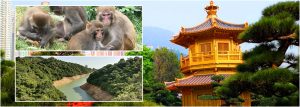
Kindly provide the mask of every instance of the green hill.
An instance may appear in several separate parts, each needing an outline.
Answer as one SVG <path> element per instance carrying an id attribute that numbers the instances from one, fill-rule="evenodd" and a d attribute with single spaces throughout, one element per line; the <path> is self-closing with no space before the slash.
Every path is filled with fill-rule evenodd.
<path id="1" fill-rule="evenodd" d="M 113 64 L 109 64 L 101 68 L 90 74 L 87 80 L 88 83 L 91 84 L 95 85 L 108 92 L 115 97 L 111 100 L 120 101 L 141 101 L 142 99 L 142 58 L 138 57 L 133 57 L 135 58 L 130 58 L 126 60 L 122 59 L 117 63 Z"/>
<path id="2" fill-rule="evenodd" d="M 66 100 L 66 96 L 52 85 L 53 81 L 62 79 L 64 77 L 70 77 L 72 76 L 84 74 L 92 72 L 92 69 L 84 67 L 84 66 L 78 64 L 67 62 L 62 61 L 54 58 L 52 57 L 48 58 L 36 57 L 26 57 L 22 58 L 18 57 L 17 59 L 16 57 L 16 100 L 19 101 L 59 101 Z"/>

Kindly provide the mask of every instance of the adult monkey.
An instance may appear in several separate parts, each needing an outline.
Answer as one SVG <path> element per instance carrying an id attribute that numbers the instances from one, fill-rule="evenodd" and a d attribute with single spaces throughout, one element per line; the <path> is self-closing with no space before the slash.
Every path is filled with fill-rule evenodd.
<path id="1" fill-rule="evenodd" d="M 59 21 L 57 22 L 56 22 L 54 30 L 55 34 L 54 32 L 56 38 L 62 38 L 66 35 L 65 34 L 64 28 L 63 21 Z"/>
<path id="2" fill-rule="evenodd" d="M 85 12 L 83 7 L 81 6 L 50 6 L 50 11 L 54 12 L 57 15 L 63 15 L 65 16 L 62 26 L 63 24 L 64 32 L 64 38 L 65 40 L 69 40 L 72 36 L 81 31 L 85 29 L 85 26 L 87 21 L 87 17 L 86 12 Z"/>
<path id="3" fill-rule="evenodd" d="M 54 27 L 52 22 L 51 22 L 52 20 L 48 12 L 44 11 L 39 7 L 29 7 L 26 11 L 22 21 L 18 30 L 20 34 L 20 38 L 21 37 L 27 38 L 31 40 L 40 42 L 40 47 L 43 48 L 50 42 L 50 46 L 52 44 L 53 40 L 53 32 L 52 28 Z"/>
<path id="4" fill-rule="evenodd" d="M 111 50 L 132 50 L 135 48 L 136 32 L 133 24 L 129 19 L 129 18 L 117 10 L 116 9 L 115 7 L 111 6 L 99 6 L 101 7 L 97 7 L 97 13 L 96 20 L 100 20 L 104 25 L 106 29 L 105 28 L 104 32 L 108 32 L 104 34 L 105 38 L 104 39 L 100 44 L 104 45 L 98 49 Z"/>

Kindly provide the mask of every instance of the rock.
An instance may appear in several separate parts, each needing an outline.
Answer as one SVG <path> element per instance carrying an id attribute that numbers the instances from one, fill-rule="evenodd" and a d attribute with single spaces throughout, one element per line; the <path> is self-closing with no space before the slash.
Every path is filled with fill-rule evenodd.
<path id="1" fill-rule="evenodd" d="M 84 84 L 79 87 L 82 88 L 84 90 L 91 96 L 96 100 L 101 101 L 109 101 L 114 97 L 111 95 L 107 92 L 102 90 L 101 88 L 91 84 L 87 83 Z"/>

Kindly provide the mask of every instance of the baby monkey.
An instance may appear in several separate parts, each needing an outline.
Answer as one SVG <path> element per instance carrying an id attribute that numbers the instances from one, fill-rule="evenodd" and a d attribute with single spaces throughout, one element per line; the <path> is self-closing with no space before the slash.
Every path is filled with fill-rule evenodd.
<path id="1" fill-rule="evenodd" d="M 100 44 L 104 37 L 103 30 L 103 25 L 100 21 L 94 20 L 92 21 L 87 23 L 86 25 L 86 29 L 76 34 L 72 37 L 68 43 L 67 49 L 70 50 L 95 50 L 99 48 L 99 43 L 100 41 Z"/>

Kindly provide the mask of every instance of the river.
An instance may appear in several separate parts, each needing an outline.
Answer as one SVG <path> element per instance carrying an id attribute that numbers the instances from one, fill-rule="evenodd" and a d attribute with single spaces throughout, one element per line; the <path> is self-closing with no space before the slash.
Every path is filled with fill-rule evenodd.
<path id="1" fill-rule="evenodd" d="M 67 84 L 56 87 L 59 90 L 64 93 L 64 94 L 67 98 L 67 101 L 95 101 L 95 99 L 94 99 L 89 95 L 82 89 L 79 87 L 84 84 L 85 84 L 87 79 L 89 75 L 86 75 L 86 76 L 79 79 L 73 81 Z"/>

